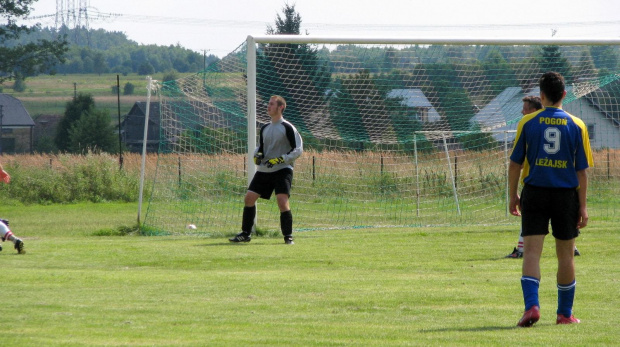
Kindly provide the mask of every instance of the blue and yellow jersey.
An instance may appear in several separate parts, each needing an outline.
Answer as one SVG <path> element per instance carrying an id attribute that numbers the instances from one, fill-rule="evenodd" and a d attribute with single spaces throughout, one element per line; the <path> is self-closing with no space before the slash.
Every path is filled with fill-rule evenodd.
<path id="1" fill-rule="evenodd" d="M 522 183 L 540 187 L 561 188 L 577 188 L 579 185 L 576 172 L 594 166 L 587 128 L 581 119 L 571 115 L 559 108 L 547 107 L 525 116 L 518 122 L 515 142 L 510 159 L 515 162 L 524 166 L 521 177 Z"/>

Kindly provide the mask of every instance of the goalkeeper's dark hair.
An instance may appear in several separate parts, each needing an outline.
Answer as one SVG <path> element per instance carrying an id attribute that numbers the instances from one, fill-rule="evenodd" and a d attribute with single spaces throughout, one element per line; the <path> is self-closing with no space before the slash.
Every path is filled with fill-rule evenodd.
<path id="1" fill-rule="evenodd" d="M 563 76 L 559 73 L 550 71 L 543 74 L 539 81 L 540 90 L 554 105 L 561 100 L 564 94 L 565 88 L 565 84 Z"/>

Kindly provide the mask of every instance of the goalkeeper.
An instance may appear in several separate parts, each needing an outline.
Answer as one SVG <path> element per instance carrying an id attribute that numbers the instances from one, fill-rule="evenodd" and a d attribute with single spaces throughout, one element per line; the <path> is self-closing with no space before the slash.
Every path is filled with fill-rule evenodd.
<path id="1" fill-rule="evenodd" d="M 242 232 L 228 240 L 235 243 L 251 241 L 251 234 L 256 214 L 256 202 L 258 198 L 269 199 L 275 190 L 277 202 L 280 212 L 280 224 L 285 244 L 293 244 L 292 228 L 293 220 L 289 204 L 290 191 L 293 177 L 293 169 L 294 161 L 303 153 L 303 146 L 302 139 L 296 128 L 289 122 L 283 118 L 283 112 L 286 107 L 286 101 L 280 96 L 275 95 L 270 98 L 267 108 L 267 112 L 271 118 L 271 122 L 261 127 L 259 137 L 259 142 L 254 154 L 254 161 L 257 166 L 257 171 L 251 181 L 244 199 L 244 206 L 242 221 Z"/>
<path id="2" fill-rule="evenodd" d="M 9 228 L 9 222 L 4 219 L 0 219 L 0 237 L 2 241 L 8 240 L 14 243 L 14 246 L 18 253 L 21 254 L 25 253 L 23 241 L 14 235 Z M 0 163 L 0 180 L 6 184 L 10 183 L 10 176 L 3 168 Z M 2 250 L 2 246 L 0 243 L 0 251 Z"/>

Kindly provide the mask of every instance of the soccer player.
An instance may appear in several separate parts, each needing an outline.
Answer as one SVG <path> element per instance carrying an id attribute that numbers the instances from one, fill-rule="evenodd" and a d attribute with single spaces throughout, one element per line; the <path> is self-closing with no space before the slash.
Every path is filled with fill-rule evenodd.
<path id="1" fill-rule="evenodd" d="M 588 180 L 586 171 L 593 163 L 587 128 L 580 119 L 569 114 L 562 110 L 562 101 L 566 95 L 564 79 L 558 72 L 548 72 L 543 74 L 539 81 L 540 93 L 543 109 L 525 116 L 518 122 L 516 137 L 509 163 L 509 211 L 516 216 L 522 215 L 522 230 L 524 241 L 524 250 L 521 283 L 526 311 L 516 325 L 523 327 L 530 327 L 540 319 L 539 284 L 541 279 L 540 262 L 545 237 L 549 232 L 549 222 L 551 222 L 558 262 L 557 278 L 558 298 L 556 324 L 571 324 L 580 322 L 572 313 L 576 282 L 575 278 L 574 249 L 575 239 L 588 223 L 588 215 L 586 201 Z M 520 175 L 524 184 L 520 197 L 517 191 Z"/>
<path id="2" fill-rule="evenodd" d="M 14 246 L 18 253 L 21 254 L 25 253 L 24 244 L 22 240 L 18 238 L 13 234 L 9 228 L 9 221 L 2 219 L 0 219 L 0 237 L 4 243 L 7 239 L 15 244 Z M 10 176 L 3 168 L 0 163 L 0 180 L 6 184 L 10 183 Z M 2 250 L 2 246 L 0 243 L 0 251 Z"/>
<path id="3" fill-rule="evenodd" d="M 251 234 L 256 214 L 256 202 L 259 197 L 268 200 L 275 190 L 277 202 L 280 212 L 280 224 L 285 244 L 294 244 L 292 233 L 293 219 L 289 204 L 290 193 L 293 176 L 294 161 L 303 153 L 303 146 L 302 139 L 296 128 L 289 122 L 283 118 L 283 112 L 286 107 L 286 102 L 283 97 L 276 95 L 270 98 L 267 108 L 267 112 L 271 118 L 271 122 L 261 127 L 259 137 L 259 142 L 254 154 L 254 161 L 257 166 L 257 170 L 248 188 L 244 201 L 245 205 L 242 218 L 242 231 L 228 241 L 237 243 L 251 241 Z"/>
<path id="4" fill-rule="evenodd" d="M 532 95 L 523 98 L 522 100 L 523 104 L 521 112 L 523 116 L 534 112 L 543 108 L 540 97 Z M 518 240 L 518 245 L 513 249 L 512 253 L 508 254 L 506 258 L 523 258 L 523 236 L 521 231 Z M 575 245 L 574 254 L 576 256 L 580 256 L 580 253 Z"/>

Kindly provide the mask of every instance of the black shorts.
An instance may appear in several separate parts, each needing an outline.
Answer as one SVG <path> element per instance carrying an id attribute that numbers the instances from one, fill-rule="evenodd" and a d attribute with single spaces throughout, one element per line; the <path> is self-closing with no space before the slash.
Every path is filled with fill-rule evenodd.
<path id="1" fill-rule="evenodd" d="M 293 176 L 293 172 L 290 168 L 286 168 L 273 172 L 256 172 L 247 190 L 259 194 L 261 198 L 269 200 L 275 189 L 275 194 L 287 194 L 290 198 L 290 193 Z"/>
<path id="2" fill-rule="evenodd" d="M 577 224 L 579 217 L 579 201 L 577 189 L 547 188 L 525 185 L 521 194 L 522 232 L 522 236 L 543 235 L 549 234 L 549 222 L 551 220 L 552 234 L 556 239 L 565 240 L 570 240 L 579 236 L 579 230 Z"/>

